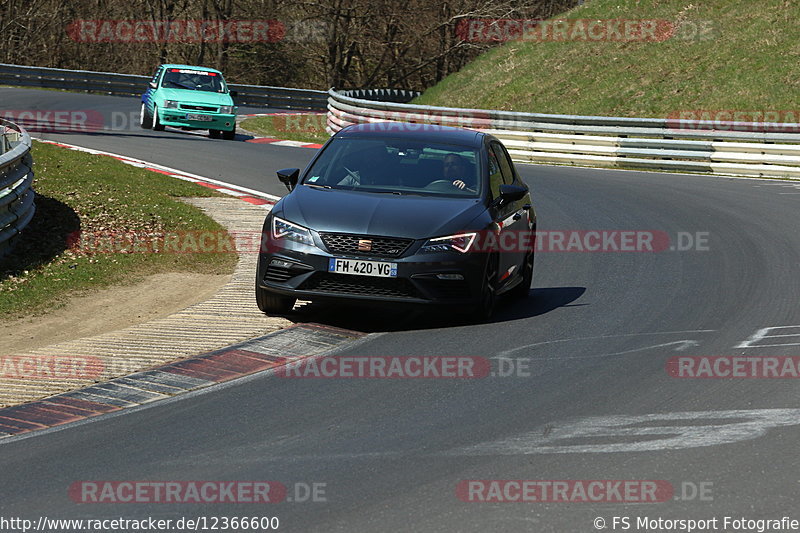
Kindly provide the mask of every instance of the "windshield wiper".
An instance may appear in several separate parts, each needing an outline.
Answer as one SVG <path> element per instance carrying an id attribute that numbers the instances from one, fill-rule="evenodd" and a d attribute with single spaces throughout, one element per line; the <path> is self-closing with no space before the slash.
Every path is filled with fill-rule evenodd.
<path id="1" fill-rule="evenodd" d="M 406 193 L 405 192 L 386 190 L 376 190 L 362 189 L 358 189 L 362 192 L 366 192 L 382 194 L 384 194 L 405 195 Z"/>
<path id="2" fill-rule="evenodd" d="M 333 188 L 329 185 L 323 185 L 307 183 L 303 185 L 315 188 L 324 189 L 331 189 Z"/>

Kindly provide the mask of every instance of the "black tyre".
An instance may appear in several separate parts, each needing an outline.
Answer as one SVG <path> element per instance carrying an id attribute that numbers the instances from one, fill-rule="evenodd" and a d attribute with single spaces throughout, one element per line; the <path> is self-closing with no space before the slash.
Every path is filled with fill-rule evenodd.
<path id="1" fill-rule="evenodd" d="M 234 128 L 230 131 L 222 131 L 222 136 L 224 140 L 234 140 L 236 135 L 236 128 L 234 125 Z"/>
<path id="2" fill-rule="evenodd" d="M 209 137 L 213 139 L 217 139 L 220 138 L 221 134 L 221 130 L 211 129 L 209 131 Z"/>
<path id="3" fill-rule="evenodd" d="M 152 129 L 153 123 L 152 116 L 143 102 L 140 109 L 140 125 L 142 129 Z"/>
<path id="4" fill-rule="evenodd" d="M 522 281 L 512 289 L 513 296 L 519 298 L 528 297 L 533 278 L 534 256 L 534 251 L 529 251 L 526 255 L 522 267 Z"/>
<path id="5" fill-rule="evenodd" d="M 263 313 L 271 315 L 275 314 L 280 315 L 287 314 L 293 307 L 297 299 L 276 294 L 262 288 L 256 283 L 255 291 L 256 295 L 256 300 L 258 307 Z"/>
<path id="6" fill-rule="evenodd" d="M 160 119 L 158 114 L 158 110 L 157 106 L 154 106 L 153 111 L 153 118 L 152 120 L 153 124 L 152 128 L 156 131 L 162 131 L 166 128 L 165 127 L 162 123 L 161 125 Z"/>
<path id="7" fill-rule="evenodd" d="M 473 313 L 473 319 L 477 322 L 487 322 L 492 318 L 496 305 L 497 297 L 498 257 L 494 255 L 487 260 L 481 294 L 481 301 Z"/>

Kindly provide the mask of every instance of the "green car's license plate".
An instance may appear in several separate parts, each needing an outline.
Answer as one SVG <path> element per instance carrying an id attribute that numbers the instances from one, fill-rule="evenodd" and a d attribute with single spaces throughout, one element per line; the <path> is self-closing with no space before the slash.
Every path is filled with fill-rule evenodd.
<path id="1" fill-rule="evenodd" d="M 186 117 L 187 120 L 192 120 L 197 121 L 208 122 L 213 120 L 213 117 L 209 115 L 201 114 L 187 114 Z"/>

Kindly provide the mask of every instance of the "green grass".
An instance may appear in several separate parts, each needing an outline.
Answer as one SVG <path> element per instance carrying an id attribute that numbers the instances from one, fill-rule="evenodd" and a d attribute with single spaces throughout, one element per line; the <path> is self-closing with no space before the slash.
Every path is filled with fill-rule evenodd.
<path id="1" fill-rule="evenodd" d="M 282 114 L 265 117 L 254 117 L 242 121 L 241 128 L 254 133 L 260 136 L 284 140 L 293 140 L 297 141 L 322 144 L 328 140 L 330 136 L 325 132 L 326 115 L 308 114 Z"/>
<path id="2" fill-rule="evenodd" d="M 95 253 L 86 247 L 70 245 L 70 236 L 79 229 L 82 236 L 95 235 L 108 236 L 110 232 L 123 231 L 154 235 L 188 232 L 224 232 L 224 228 L 200 210 L 181 201 L 180 197 L 221 196 L 212 190 L 124 164 L 111 158 L 73 151 L 37 142 L 33 150 L 37 213 L 11 254 L 0 263 L 0 315 L 13 318 L 37 314 L 62 304 L 72 295 L 85 293 L 112 285 L 135 283 L 150 274 L 165 272 L 231 273 L 237 260 L 235 253 Z M 80 242 L 99 242 L 94 239 Z"/>
<path id="3" fill-rule="evenodd" d="M 800 23 L 800 5 L 782 0 L 707 0 L 696 2 L 681 0 L 592 0 L 559 18 L 620 19 L 665 19 L 675 22 L 680 35 L 660 42 L 530 42 L 515 41 L 492 49 L 464 68 L 428 90 L 415 101 L 420 104 L 565 114 L 660 117 L 682 110 L 739 110 L 752 111 L 797 109 L 797 95 L 800 88 L 800 45 L 796 29 Z M 701 23 L 713 29 L 710 38 L 690 40 L 691 25 Z"/>

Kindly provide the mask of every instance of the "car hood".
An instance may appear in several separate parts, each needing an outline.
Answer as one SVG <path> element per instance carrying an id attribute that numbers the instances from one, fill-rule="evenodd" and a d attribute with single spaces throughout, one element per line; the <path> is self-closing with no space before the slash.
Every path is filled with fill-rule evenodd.
<path id="1" fill-rule="evenodd" d="M 168 88 L 162 88 L 158 93 L 166 100 L 175 100 L 181 102 L 218 106 L 233 105 L 232 99 L 229 94 L 204 91 Z"/>
<path id="2" fill-rule="evenodd" d="M 283 199 L 276 208 L 277 215 L 317 231 L 325 231 L 422 239 L 446 235 L 468 229 L 483 229 L 469 226 L 486 208 L 480 199 L 430 197 L 411 195 L 398 195 L 324 189 L 319 189 L 301 185 Z"/>

